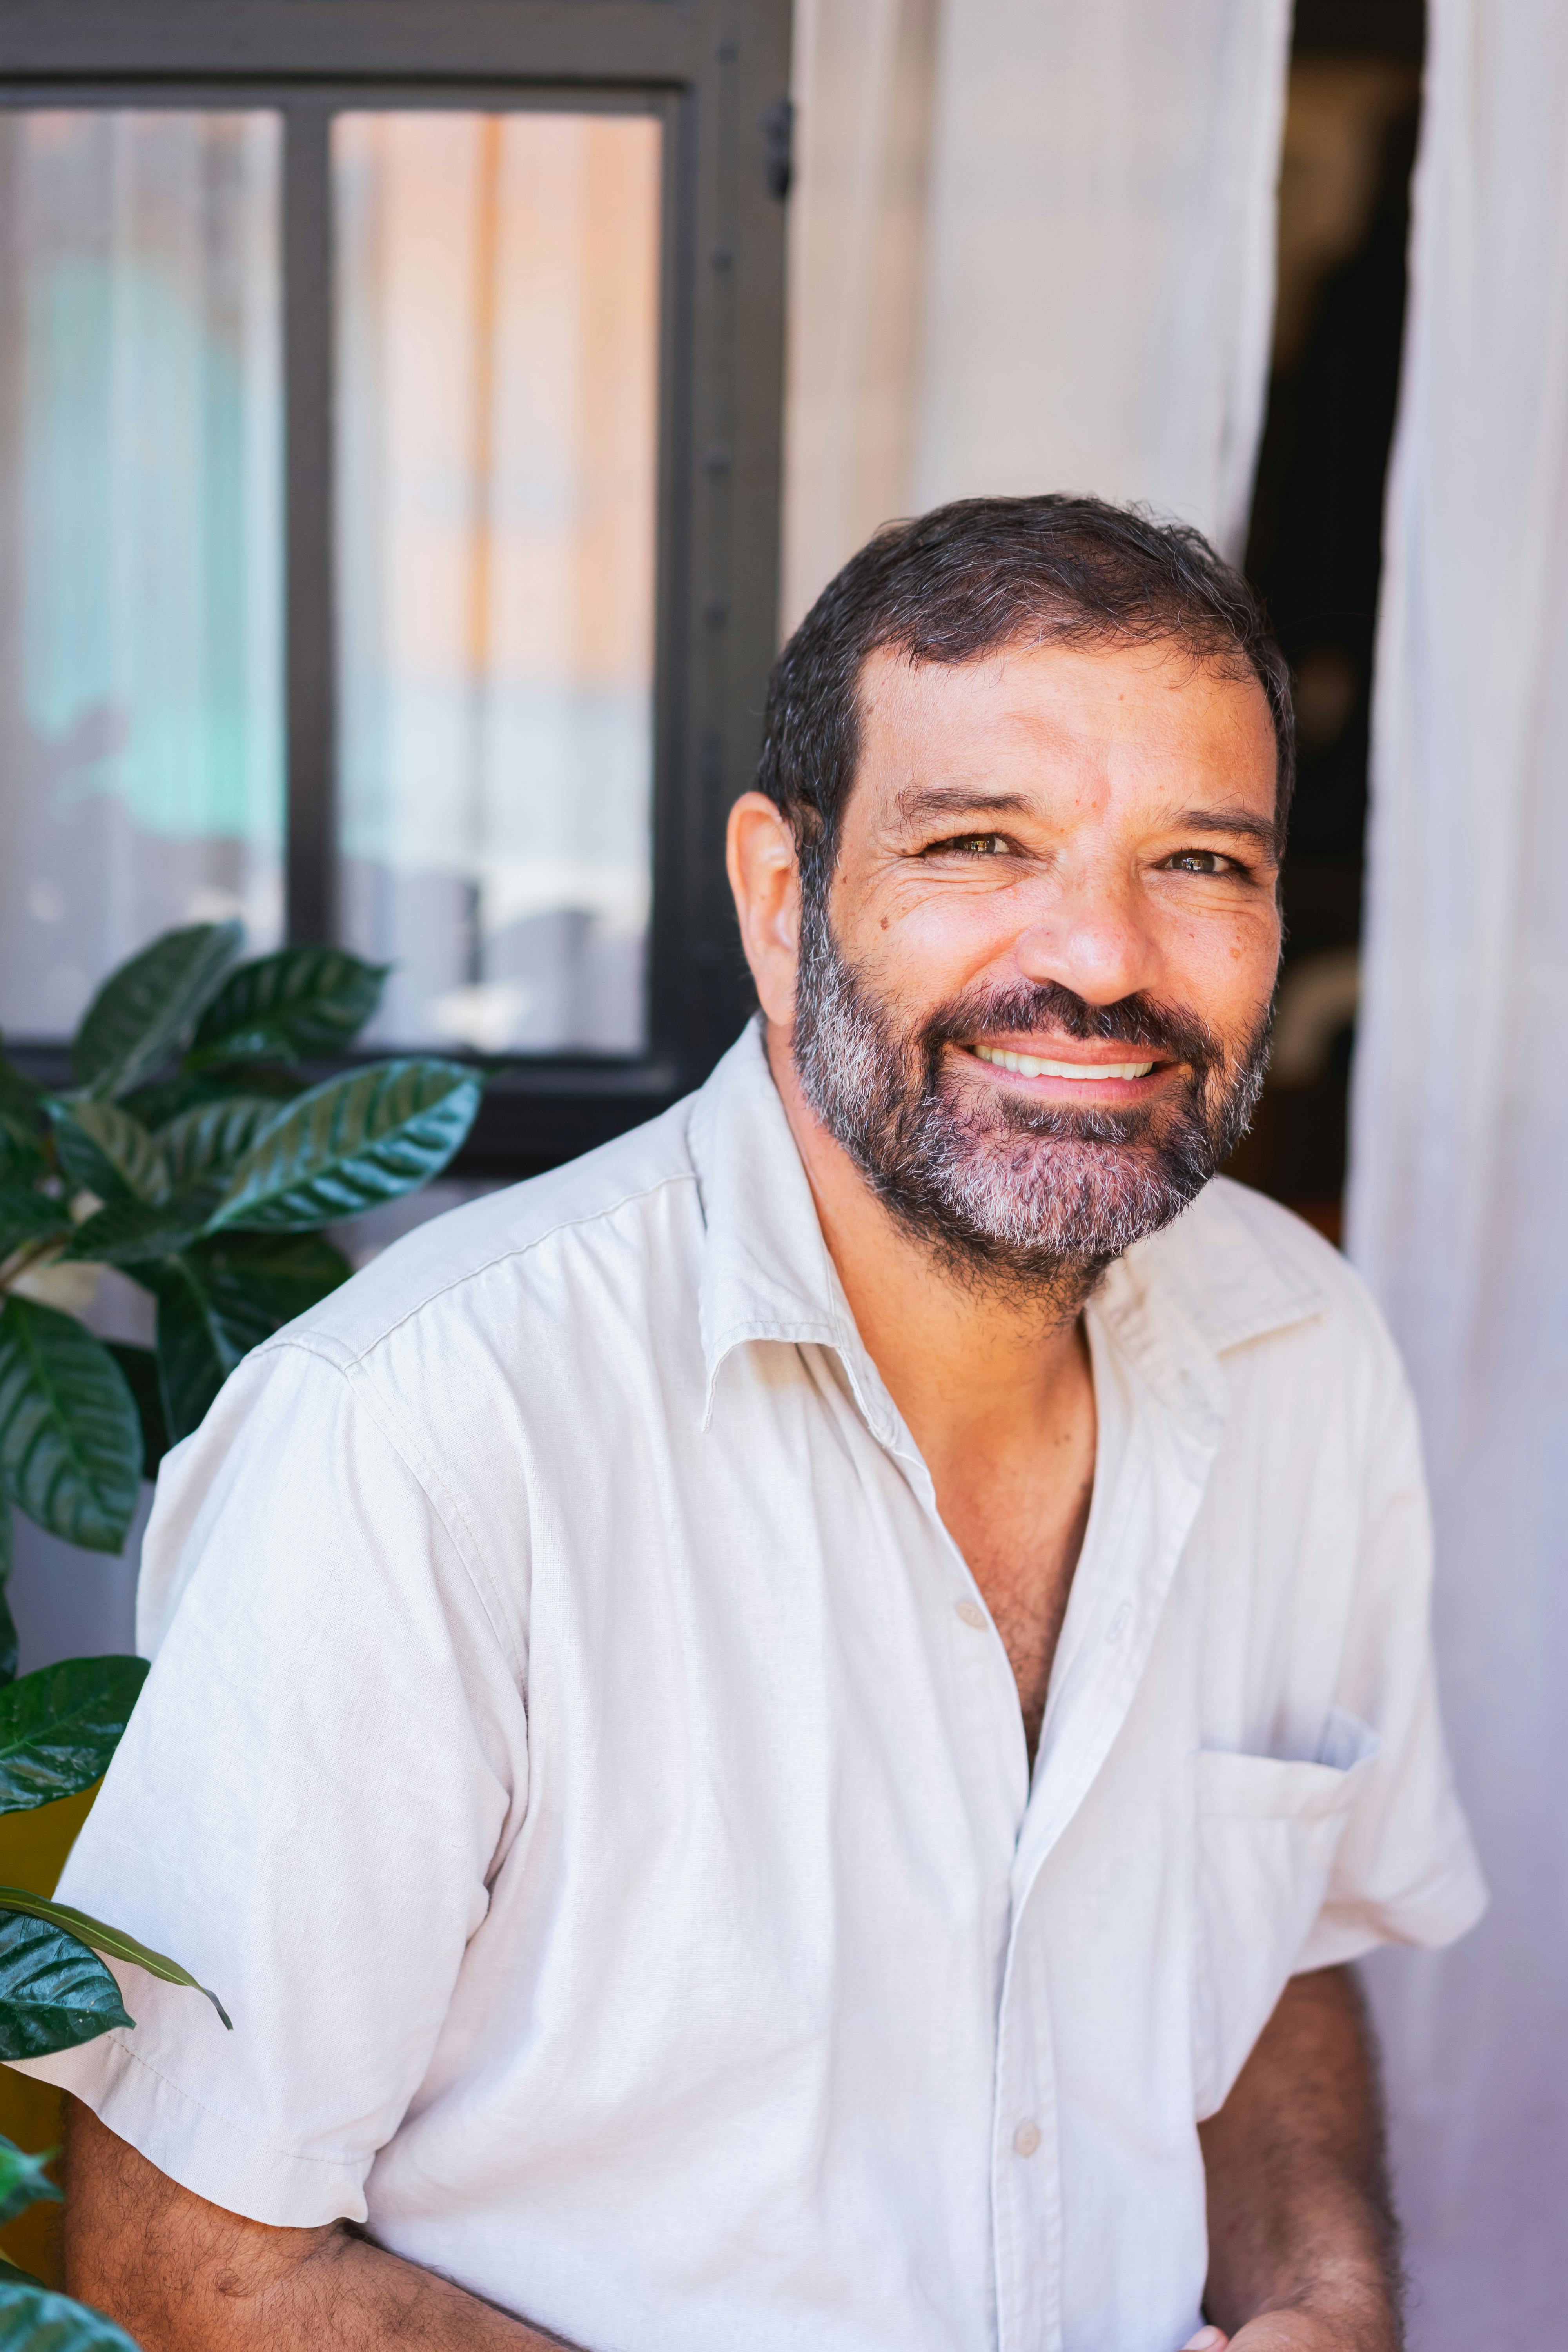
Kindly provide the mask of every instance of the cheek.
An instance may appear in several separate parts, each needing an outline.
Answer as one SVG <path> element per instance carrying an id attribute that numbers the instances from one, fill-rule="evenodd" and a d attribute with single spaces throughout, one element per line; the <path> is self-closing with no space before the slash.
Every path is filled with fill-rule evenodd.
<path id="1" fill-rule="evenodd" d="M 1166 924 L 1163 944 L 1168 992 L 1192 1007 L 1222 1034 L 1249 1033 L 1262 1017 L 1273 994 L 1281 944 L 1281 926 L 1277 913 L 1251 908 L 1238 913 L 1217 910 L 1206 916 L 1188 916 Z"/>
<path id="2" fill-rule="evenodd" d="M 841 945 L 855 961 L 895 983 L 904 975 L 920 977 L 918 993 L 930 997 L 945 995 L 1008 957 L 1022 924 L 1009 891 L 995 887 L 921 892 L 907 889 L 877 895 L 852 917 L 837 916 Z"/>

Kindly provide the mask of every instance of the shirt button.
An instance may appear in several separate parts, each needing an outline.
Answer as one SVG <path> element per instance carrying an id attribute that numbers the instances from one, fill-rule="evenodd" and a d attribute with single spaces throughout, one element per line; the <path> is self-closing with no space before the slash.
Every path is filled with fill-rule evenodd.
<path id="1" fill-rule="evenodd" d="M 955 1603 L 955 1612 L 962 1622 L 973 1628 L 983 1631 L 988 1622 L 984 1609 L 973 1600 L 962 1599 Z"/>
<path id="2" fill-rule="evenodd" d="M 1041 2134 L 1037 2126 L 1031 2121 L 1026 2121 L 1019 2125 L 1014 2135 L 1013 2146 L 1017 2155 L 1026 2158 L 1033 2156 L 1040 2147 Z"/>

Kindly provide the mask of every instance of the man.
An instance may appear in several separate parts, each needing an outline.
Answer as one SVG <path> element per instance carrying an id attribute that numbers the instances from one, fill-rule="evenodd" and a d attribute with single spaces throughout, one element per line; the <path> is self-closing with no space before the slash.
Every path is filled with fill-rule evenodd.
<path id="1" fill-rule="evenodd" d="M 763 1014 L 697 1097 L 585 1161 L 431 1224 L 251 1358 L 164 1473 L 144 1569 L 142 1633 L 157 1661 L 63 1890 L 195 1966 L 235 2017 L 125 1970 L 135 2027 L 34 2067 L 72 2091 L 68 2278 L 156 2352 L 577 2345 L 597 2352 L 1392 2352 L 1399 2335 L 1368 2037 L 1345 1962 L 1383 1938 L 1439 1943 L 1469 1925 L 1483 1897 L 1445 1766 L 1428 1654 L 1426 1524 L 1412 1413 L 1388 1339 L 1349 1268 L 1287 1213 L 1213 1177 L 1257 1098 L 1280 942 L 1277 865 L 1291 772 L 1288 680 L 1247 588 L 1194 535 L 1082 499 L 968 501 L 879 536 L 829 587 L 779 662 L 758 791 L 732 813 L 730 870 Z"/>

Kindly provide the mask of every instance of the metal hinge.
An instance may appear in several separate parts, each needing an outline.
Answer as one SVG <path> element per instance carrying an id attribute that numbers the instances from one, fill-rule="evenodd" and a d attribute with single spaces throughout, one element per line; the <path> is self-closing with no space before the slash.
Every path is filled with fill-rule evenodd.
<path id="1" fill-rule="evenodd" d="M 787 97 L 775 100 L 760 118 L 764 140 L 764 173 L 769 194 L 781 203 L 788 198 L 793 182 L 795 108 Z"/>

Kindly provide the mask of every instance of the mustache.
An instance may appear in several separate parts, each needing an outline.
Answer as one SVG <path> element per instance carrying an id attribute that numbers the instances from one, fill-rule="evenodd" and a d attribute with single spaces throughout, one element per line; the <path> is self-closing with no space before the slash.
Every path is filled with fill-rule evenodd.
<path id="1" fill-rule="evenodd" d="M 805 900 L 793 1054 L 805 1099 L 893 1213 L 945 1262 L 974 1278 L 1020 1285 L 1075 1311 L 1105 1265 L 1173 1219 L 1200 1191 L 1246 1130 L 1261 1087 L 1271 1017 L 1265 1011 L 1247 1038 L 1227 1038 L 1189 1010 L 1140 992 L 1100 1006 L 1057 982 L 980 984 L 916 1012 L 879 992 L 841 953 L 819 902 Z M 1079 1042 L 1112 1042 L 1135 1054 L 1183 1065 L 1182 1081 L 1146 1103 L 1077 1107 L 963 1084 L 946 1048 L 1004 1032 L 1048 1032 Z"/>
<path id="2" fill-rule="evenodd" d="M 923 1024 L 921 1038 L 932 1072 L 943 1047 L 993 1031 L 1054 1030 L 1075 1042 L 1115 1042 L 1149 1050 L 1155 1056 L 1190 1065 L 1199 1081 L 1226 1064 L 1224 1045 L 1211 1027 L 1190 1011 L 1161 1004 L 1141 991 L 1106 1005 L 1093 1005 L 1063 984 L 1022 982 L 1002 987 L 975 987 L 937 1008 Z"/>

